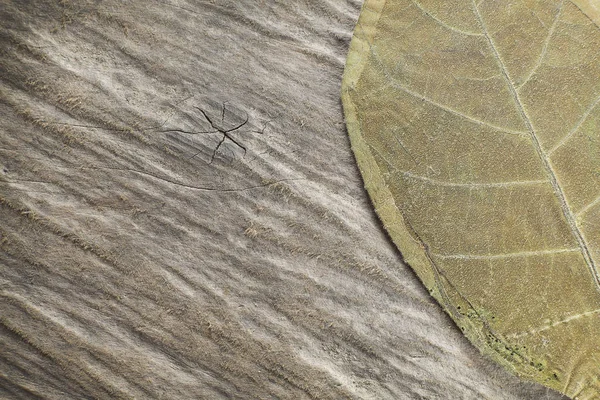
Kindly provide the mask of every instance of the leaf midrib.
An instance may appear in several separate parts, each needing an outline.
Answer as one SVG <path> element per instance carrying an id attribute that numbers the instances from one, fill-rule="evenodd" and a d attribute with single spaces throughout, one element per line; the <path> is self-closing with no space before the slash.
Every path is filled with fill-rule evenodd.
<path id="1" fill-rule="evenodd" d="M 543 164 L 548 176 L 550 182 L 559 201 L 562 211 L 573 234 L 576 238 L 582 254 L 589 269 L 595 281 L 597 289 L 600 291 L 600 277 L 597 269 L 588 247 L 584 236 L 576 223 L 575 217 L 568 204 L 563 190 L 559 183 L 554 170 L 551 165 L 549 160 L 540 143 L 532 123 L 523 106 L 523 104 L 495 45 L 491 37 L 479 10 L 476 1 L 472 0 L 473 7 L 482 31 L 501 70 L 502 74 L 513 97 L 514 101 L 530 135 L 531 140 L 535 150 Z"/>

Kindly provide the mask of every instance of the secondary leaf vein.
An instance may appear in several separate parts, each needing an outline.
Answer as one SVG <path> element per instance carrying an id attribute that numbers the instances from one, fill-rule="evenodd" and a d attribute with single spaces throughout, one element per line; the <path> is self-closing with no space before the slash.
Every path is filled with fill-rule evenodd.
<path id="1" fill-rule="evenodd" d="M 460 29 L 448 24 L 434 15 L 428 10 L 424 7 L 416 0 L 412 0 L 412 2 L 422 13 L 424 15 L 432 19 L 442 26 L 450 30 L 464 35 L 471 36 L 483 36 L 483 34 L 481 33 L 466 31 Z"/>
<path id="2" fill-rule="evenodd" d="M 495 182 L 453 182 L 440 180 L 424 176 L 418 175 L 408 171 L 402 171 L 398 170 L 397 172 L 407 177 L 423 181 L 437 186 L 456 187 L 473 189 L 496 188 L 511 188 L 515 186 L 519 186 L 524 185 L 524 186 L 542 184 L 549 184 L 548 180 L 535 180 L 517 181 Z"/>
<path id="3" fill-rule="evenodd" d="M 550 155 L 563 145 L 578 131 L 589 116 L 600 102 L 600 96 L 598 96 L 592 103 L 584 113 L 576 125 L 573 129 L 571 129 L 567 135 L 561 139 L 559 143 L 558 143 L 552 148 L 548 151 L 548 155 Z"/>
<path id="4" fill-rule="evenodd" d="M 370 53 L 375 63 L 379 66 L 381 71 L 385 76 L 389 86 L 400 90 L 410 95 L 452 114 L 465 119 L 475 124 L 510 134 L 525 136 L 527 136 L 528 132 L 515 130 L 500 126 L 481 120 L 475 118 L 436 101 L 424 95 L 414 91 L 398 83 L 397 79 L 392 76 L 380 59 L 372 44 L 364 32 L 364 28 L 362 28 L 363 38 L 364 42 L 368 45 Z"/>
<path id="5" fill-rule="evenodd" d="M 408 94 L 432 105 L 443 110 L 467 120 L 472 123 L 484 126 L 492 129 L 511 134 L 519 135 L 523 136 L 527 135 L 527 132 L 523 131 L 514 130 L 500 126 L 481 120 L 475 118 L 461 112 L 441 103 L 439 103 L 432 99 L 417 92 L 413 91 L 398 83 L 396 79 L 388 77 L 386 72 L 386 76 L 389 80 L 391 86 L 400 90 Z M 383 65 L 381 69 L 384 69 Z"/>
<path id="6" fill-rule="evenodd" d="M 581 219 L 585 213 L 591 209 L 599 203 L 600 203 L 600 196 L 599 196 L 595 198 L 595 199 L 585 206 L 579 211 L 575 214 L 577 215 L 578 219 Z"/>
<path id="7" fill-rule="evenodd" d="M 534 76 L 541 65 L 547 53 L 548 47 L 555 30 L 557 24 L 562 12 L 564 0 L 560 4 L 556 17 L 555 17 L 546 37 L 540 55 L 537 60 L 535 64 L 521 84 L 516 88 L 518 90 L 530 81 L 531 77 Z"/>
<path id="8" fill-rule="evenodd" d="M 600 309 L 597 309 L 570 316 L 564 319 L 529 331 L 516 334 L 510 335 L 511 338 L 518 338 L 534 334 L 545 331 L 560 325 L 585 317 L 591 316 L 600 313 Z"/>
<path id="9" fill-rule="evenodd" d="M 556 249 L 532 251 L 525 251 L 512 253 L 494 254 L 443 254 L 431 253 L 436 257 L 442 259 L 450 259 L 473 260 L 486 260 L 512 258 L 538 256 L 575 252 L 579 252 L 581 248 L 568 248 L 564 249 Z"/>

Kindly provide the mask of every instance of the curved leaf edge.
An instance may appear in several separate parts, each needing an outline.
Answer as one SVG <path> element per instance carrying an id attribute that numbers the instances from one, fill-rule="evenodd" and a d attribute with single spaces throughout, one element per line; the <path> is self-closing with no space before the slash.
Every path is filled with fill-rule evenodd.
<path id="1" fill-rule="evenodd" d="M 596 1 L 584 0 L 571 0 L 571 2 L 577 6 L 584 14 L 598 26 L 600 27 L 600 2 Z"/>
<path id="2" fill-rule="evenodd" d="M 362 176 L 364 185 L 378 216 L 391 240 L 400 251 L 405 262 L 411 267 L 433 297 L 442 307 L 469 340 L 480 352 L 522 379 L 539 383 L 564 394 L 564 387 L 555 374 L 545 369 L 545 364 L 539 360 L 533 359 L 518 349 L 513 347 L 490 327 L 482 313 L 477 311 L 470 302 L 461 295 L 443 275 L 429 256 L 427 246 L 418 236 L 404 217 L 387 187 L 376 161 L 361 133 L 361 123 L 351 95 L 367 61 L 367 57 L 362 57 L 375 35 L 377 23 L 387 0 L 365 0 L 351 41 L 343 77 L 341 95 L 346 124 L 354 156 Z M 595 17 L 587 12 L 585 13 L 600 27 L 600 11 Z M 584 0 L 579 0 L 574 3 L 588 3 Z"/>

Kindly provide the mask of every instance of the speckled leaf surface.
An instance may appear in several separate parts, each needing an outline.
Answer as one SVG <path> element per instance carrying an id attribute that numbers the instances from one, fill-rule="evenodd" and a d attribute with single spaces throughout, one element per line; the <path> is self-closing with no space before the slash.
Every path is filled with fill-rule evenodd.
<path id="1" fill-rule="evenodd" d="M 346 120 L 355 155 L 374 206 L 394 242 L 427 287 L 476 346 L 515 373 L 579 399 L 600 398 L 600 157 L 600 35 L 597 1 L 568 1 L 366 0 L 356 28 L 346 66 L 342 92 Z"/>

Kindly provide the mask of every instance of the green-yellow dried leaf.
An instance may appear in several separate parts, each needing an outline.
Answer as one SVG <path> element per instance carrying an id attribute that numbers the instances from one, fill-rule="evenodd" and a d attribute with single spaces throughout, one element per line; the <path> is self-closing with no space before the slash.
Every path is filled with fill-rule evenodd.
<path id="1" fill-rule="evenodd" d="M 600 3 L 596 0 L 551 1 L 465 0 L 366 0 L 352 41 L 343 82 L 342 98 L 353 149 L 373 204 L 395 244 L 430 291 L 476 346 L 515 373 L 579 399 L 600 399 L 600 28 Z"/>

